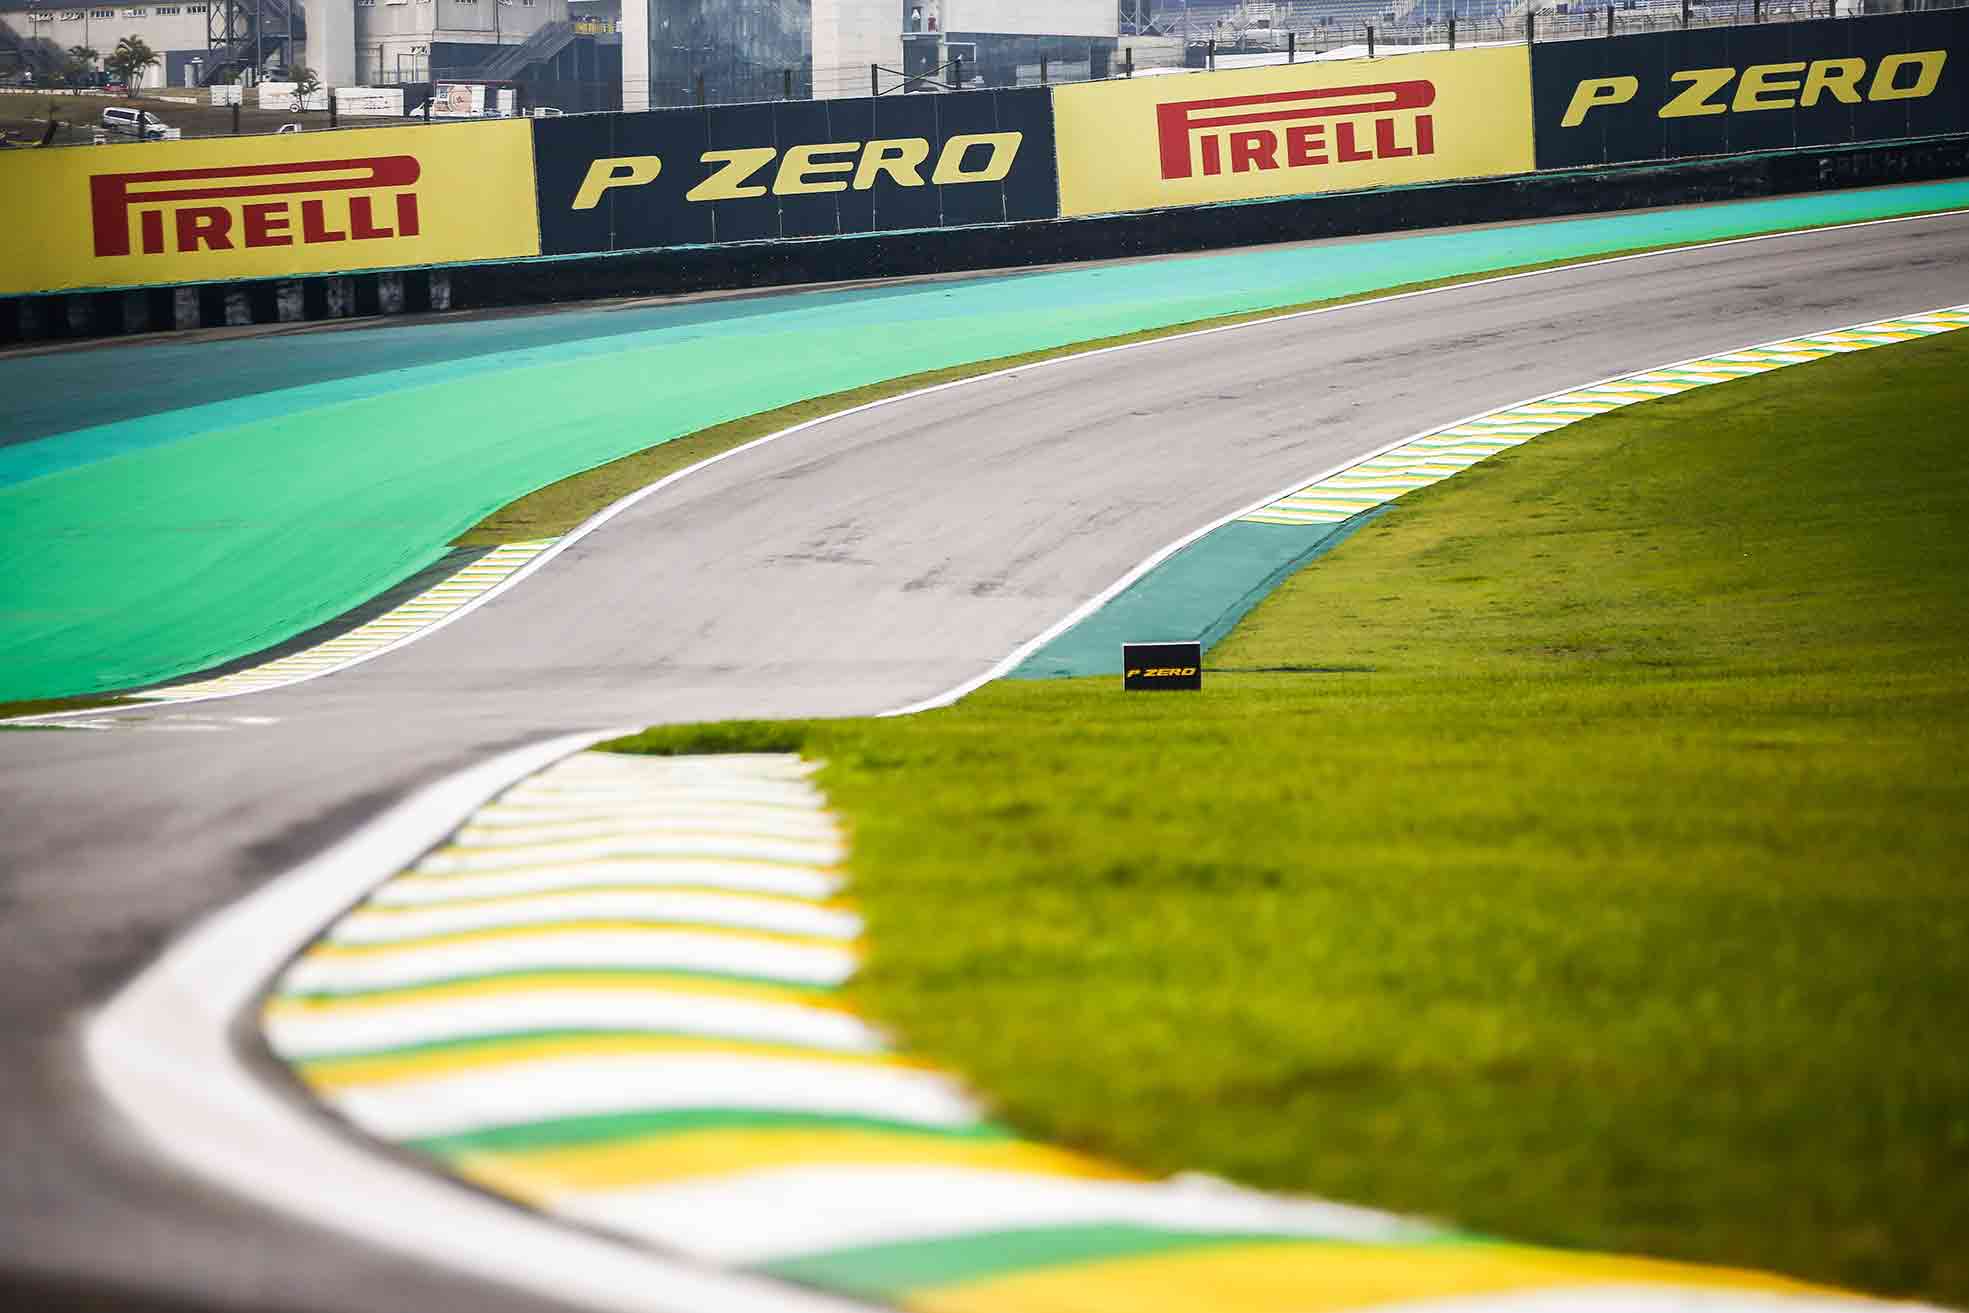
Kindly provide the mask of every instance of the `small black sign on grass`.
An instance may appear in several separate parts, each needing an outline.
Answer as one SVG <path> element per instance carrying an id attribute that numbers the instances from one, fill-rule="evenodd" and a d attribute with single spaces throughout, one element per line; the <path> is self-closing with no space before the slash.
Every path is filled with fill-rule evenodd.
<path id="1" fill-rule="evenodd" d="M 1124 689 L 1129 691 L 1200 690 L 1202 686 L 1201 645 L 1198 641 L 1173 643 L 1130 643 L 1123 646 L 1124 668 Z"/>

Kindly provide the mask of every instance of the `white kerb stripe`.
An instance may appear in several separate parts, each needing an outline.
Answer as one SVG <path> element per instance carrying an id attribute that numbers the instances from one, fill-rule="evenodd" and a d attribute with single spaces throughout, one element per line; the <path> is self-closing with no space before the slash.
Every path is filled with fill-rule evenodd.
<path id="1" fill-rule="evenodd" d="M 709 934 L 686 931 L 625 929 L 549 931 L 344 955 L 319 953 L 300 959 L 282 980 L 282 990 L 293 993 L 326 993 L 382 989 L 505 972 L 551 969 L 616 969 L 693 971 L 804 984 L 837 985 L 854 973 L 857 956 L 847 948 L 784 942 L 733 934 Z"/>
<path id="2" fill-rule="evenodd" d="M 1131 1225 L 1179 1230 L 1291 1234 L 1372 1243 L 1414 1242 L 1438 1233 L 1407 1219 L 1355 1209 L 1299 1206 L 1250 1193 L 1191 1189 L 1179 1184 L 1113 1181 L 951 1167 L 842 1165 L 783 1168 L 709 1180 L 565 1196 L 555 1201 L 554 1211 L 625 1234 L 659 1241 L 703 1258 L 730 1264 L 757 1264 L 870 1244 L 901 1243 L 980 1232 L 1083 1224 Z"/>
<path id="3" fill-rule="evenodd" d="M 400 1002 L 269 1010 L 261 1022 L 274 1051 L 293 1061 L 332 1054 L 381 1050 L 429 1042 L 535 1030 L 600 1030 L 680 1033 L 863 1053 L 883 1052 L 887 1041 L 880 1032 L 850 1013 L 789 1003 L 682 992 L 615 988 L 590 990 L 550 989 L 444 999 L 414 998 Z"/>
<path id="4" fill-rule="evenodd" d="M 792 900 L 710 893 L 597 890 L 523 898 L 469 906 L 440 905 L 401 911 L 359 909 L 330 928 L 332 942 L 359 944 L 386 943 L 464 931 L 554 924 L 581 920 L 615 920 L 727 927 L 846 940 L 857 938 L 863 922 L 854 913 Z"/>
<path id="5" fill-rule="evenodd" d="M 479 874 L 397 878 L 379 889 L 370 901 L 380 904 L 399 905 L 439 903 L 456 899 L 475 899 L 564 889 L 626 885 L 691 886 L 788 895 L 806 898 L 828 898 L 844 888 L 844 879 L 823 869 L 789 864 L 680 859 L 676 860 L 618 860 L 582 865 L 547 865 Z"/>
<path id="6" fill-rule="evenodd" d="M 520 1063 L 427 1079 L 344 1088 L 327 1096 L 349 1119 L 371 1133 L 399 1141 L 571 1117 L 662 1110 L 721 1109 L 878 1118 L 937 1128 L 961 1128 L 976 1124 L 980 1113 L 951 1078 L 936 1072 L 898 1065 L 704 1053 L 569 1058 Z"/>

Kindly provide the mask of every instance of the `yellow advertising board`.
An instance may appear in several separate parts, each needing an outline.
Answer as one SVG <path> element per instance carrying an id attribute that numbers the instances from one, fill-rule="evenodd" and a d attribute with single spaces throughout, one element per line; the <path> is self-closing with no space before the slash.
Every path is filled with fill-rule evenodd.
<path id="1" fill-rule="evenodd" d="M 1530 171 L 1534 166 L 1529 54 L 1523 45 L 1108 81 L 1060 87 L 1054 93 L 1062 215 L 1076 216 L 1417 183 Z"/>
<path id="2" fill-rule="evenodd" d="M 0 192 L 8 201 L 8 237 L 0 246 L 0 294 L 333 273 L 535 255 L 540 251 L 529 122 L 514 122 L 388 128 L 0 152 Z"/>

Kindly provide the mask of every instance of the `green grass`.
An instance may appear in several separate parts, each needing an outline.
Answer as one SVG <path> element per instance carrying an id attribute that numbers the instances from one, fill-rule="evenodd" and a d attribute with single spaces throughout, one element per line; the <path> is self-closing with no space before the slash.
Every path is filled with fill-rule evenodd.
<path id="1" fill-rule="evenodd" d="M 996 684 L 951 709 L 906 719 L 653 731 L 654 750 L 805 746 L 855 832 L 853 870 L 872 949 L 858 998 L 917 1052 L 962 1072 L 1021 1131 L 1160 1171 L 1187 1169 L 1440 1217 L 1508 1238 L 1766 1267 L 1808 1278 L 1969 1306 L 1969 693 L 1963 645 L 1969 633 L 1969 332 L 1778 372 L 1593 419 L 1414 496 L 1282 588 L 1216 653 L 1203 695 L 1122 695 L 1115 680 Z"/>

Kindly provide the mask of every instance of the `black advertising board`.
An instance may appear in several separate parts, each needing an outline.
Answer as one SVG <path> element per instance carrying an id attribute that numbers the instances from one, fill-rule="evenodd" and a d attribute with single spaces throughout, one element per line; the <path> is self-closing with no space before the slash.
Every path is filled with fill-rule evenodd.
<path id="1" fill-rule="evenodd" d="M 534 143 L 543 255 L 635 250 L 679 245 L 815 237 L 1058 217 L 1058 197 L 1051 97 L 1044 88 L 765 103 L 537 119 Z"/>
<path id="2" fill-rule="evenodd" d="M 1540 43 L 1532 51 L 1536 160 L 1540 170 L 1901 138 L 1969 130 L 1969 11 L 1954 10 L 1698 29 Z"/>
<path id="3" fill-rule="evenodd" d="M 1129 691 L 1200 690 L 1202 686 L 1201 645 L 1197 642 L 1129 643 L 1123 645 L 1124 689 Z"/>

